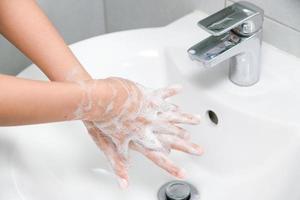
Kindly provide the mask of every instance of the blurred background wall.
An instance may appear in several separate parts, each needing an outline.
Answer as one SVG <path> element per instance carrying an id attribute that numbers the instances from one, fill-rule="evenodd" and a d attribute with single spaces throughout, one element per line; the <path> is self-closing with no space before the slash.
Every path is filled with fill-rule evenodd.
<path id="1" fill-rule="evenodd" d="M 225 6 L 225 0 L 105 0 L 106 20 L 107 26 L 107 32 L 110 32 L 128 29 L 139 28 L 143 27 L 160 26 L 165 25 L 193 11 L 193 10 L 200 9 L 208 13 L 212 13 L 217 11 L 221 9 Z"/>
<path id="2" fill-rule="evenodd" d="M 102 0 L 37 0 L 37 1 L 57 28 L 69 45 L 70 44 L 80 40 L 101 34 L 105 32 L 104 10 L 104 5 Z M 0 35 L 0 73 L 3 73 L 15 75 L 31 63 L 27 58 L 26 58 L 13 46 Z"/>
<path id="3" fill-rule="evenodd" d="M 210 14 L 215 12 L 239 0 L 105 0 L 107 29 L 108 32 L 123 30 L 129 28 L 136 28 L 143 27 L 164 25 L 196 9 L 200 9 Z M 300 0 L 246 0 L 259 6 L 265 10 L 264 33 L 264 41 L 270 43 L 279 48 L 297 56 L 300 57 Z"/>
<path id="4" fill-rule="evenodd" d="M 38 0 L 39 3 L 53 22 L 63 36 L 66 41 L 70 44 L 80 40 L 105 33 L 138 28 L 162 26 L 167 24 L 177 19 L 194 10 L 199 9 L 210 14 L 219 10 L 239 0 Z M 300 57 L 300 0 L 247 0 L 262 7 L 265 11 L 264 36 L 264 40 L 272 44 L 281 49 Z M 0 73 L 16 74 L 30 63 L 21 53 L 0 36 Z"/>

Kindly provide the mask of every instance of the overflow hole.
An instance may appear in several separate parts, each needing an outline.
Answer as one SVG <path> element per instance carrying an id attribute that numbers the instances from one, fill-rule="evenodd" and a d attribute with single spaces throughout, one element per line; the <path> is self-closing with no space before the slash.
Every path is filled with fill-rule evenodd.
<path id="1" fill-rule="evenodd" d="M 212 110 L 208 110 L 207 113 L 207 115 L 209 119 L 214 125 L 218 125 L 219 121 L 217 114 L 213 111 Z"/>

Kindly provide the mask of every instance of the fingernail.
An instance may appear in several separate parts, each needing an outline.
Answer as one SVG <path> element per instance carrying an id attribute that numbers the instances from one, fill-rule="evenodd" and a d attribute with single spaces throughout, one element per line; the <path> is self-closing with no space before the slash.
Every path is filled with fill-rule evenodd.
<path id="1" fill-rule="evenodd" d="M 128 188 L 128 181 L 127 180 L 122 178 L 118 178 L 119 186 L 120 184 L 121 189 L 125 189 Z"/>
<path id="2" fill-rule="evenodd" d="M 199 124 L 201 120 L 201 119 L 200 115 L 194 115 L 195 121 L 195 123 Z"/>
<path id="3" fill-rule="evenodd" d="M 193 148 L 192 149 L 191 153 L 195 155 L 202 155 L 204 151 L 203 150 L 201 147 L 196 146 Z"/>
<path id="4" fill-rule="evenodd" d="M 177 176 L 178 178 L 183 179 L 187 176 L 186 170 L 182 168 L 178 171 Z"/>

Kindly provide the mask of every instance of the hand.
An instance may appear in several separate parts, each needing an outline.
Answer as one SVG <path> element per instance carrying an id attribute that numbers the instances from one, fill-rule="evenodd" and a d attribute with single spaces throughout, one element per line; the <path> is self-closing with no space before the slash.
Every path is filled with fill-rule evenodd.
<path id="1" fill-rule="evenodd" d="M 74 114 L 76 119 L 82 119 L 88 121 L 107 122 L 116 117 L 124 116 L 129 117 L 129 113 L 135 113 L 140 105 L 141 98 L 141 94 L 135 83 L 125 79 L 117 78 L 108 78 L 106 79 L 92 80 L 76 82 L 81 86 L 84 94 L 81 102 Z"/>
<path id="2" fill-rule="evenodd" d="M 84 121 L 84 123 L 89 133 L 92 137 L 94 141 L 97 145 L 103 152 L 108 160 L 109 163 L 113 170 L 116 175 L 118 181 L 121 188 L 127 188 L 128 186 L 128 179 L 129 179 L 127 170 L 128 168 L 127 162 L 122 155 L 119 154 L 114 143 L 100 130 L 92 123 L 94 122 Z"/>
<path id="3" fill-rule="evenodd" d="M 114 143 L 98 128 L 91 122 L 85 121 L 84 123 L 87 128 L 89 133 L 99 148 L 103 151 L 115 173 L 119 184 L 121 188 L 127 188 L 129 179 L 128 172 L 128 160 L 123 157 L 118 151 Z M 135 144 L 130 143 L 130 148 L 142 154 L 146 157 L 151 160 L 157 165 L 172 175 L 178 178 L 185 178 L 185 171 L 182 169 L 176 166 L 176 164 L 171 161 L 166 154 L 156 151 L 147 149 Z M 203 151 L 198 145 L 192 143 L 187 140 L 178 138 L 176 137 L 174 138 L 171 136 L 166 144 L 166 145 L 170 145 L 172 149 L 181 151 L 190 154 L 197 155 L 201 155 Z"/>
<path id="4" fill-rule="evenodd" d="M 167 157 L 167 153 L 172 149 L 179 150 L 188 153 L 198 155 L 202 154 L 202 149 L 198 145 L 192 144 L 189 140 L 189 134 L 182 128 L 178 127 L 178 123 L 199 124 L 199 117 L 181 112 L 178 106 L 166 102 L 165 99 L 178 93 L 180 88 L 178 87 L 172 87 L 153 91 L 147 90 L 141 86 L 124 79 L 113 78 L 108 81 L 113 81 L 113 88 L 126 88 L 121 91 L 122 97 L 122 101 L 117 101 L 122 103 L 116 103 L 117 107 L 110 108 L 113 114 L 106 114 L 114 117 L 96 122 L 86 122 L 87 127 L 94 140 L 106 155 L 119 179 L 120 185 L 126 188 L 128 184 L 127 163 L 128 163 L 127 152 L 128 148 L 132 149 L 141 153 L 174 176 L 184 178 L 184 172 L 179 168 Z"/>

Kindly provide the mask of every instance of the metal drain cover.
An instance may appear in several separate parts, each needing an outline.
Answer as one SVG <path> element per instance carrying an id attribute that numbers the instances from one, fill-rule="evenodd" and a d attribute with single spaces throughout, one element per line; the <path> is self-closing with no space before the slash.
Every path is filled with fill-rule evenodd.
<path id="1" fill-rule="evenodd" d="M 172 181 L 165 184 L 159 189 L 158 194 L 158 200 L 198 200 L 199 198 L 199 194 L 197 190 L 194 186 L 189 183 L 182 181 Z"/>

